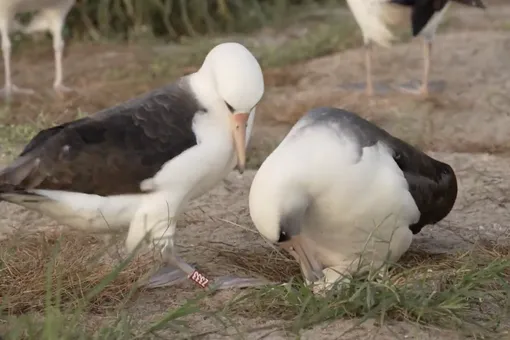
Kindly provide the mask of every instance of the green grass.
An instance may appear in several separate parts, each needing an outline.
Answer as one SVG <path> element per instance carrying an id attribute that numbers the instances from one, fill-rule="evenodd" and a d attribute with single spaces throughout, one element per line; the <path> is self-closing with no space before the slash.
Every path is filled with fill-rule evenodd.
<path id="1" fill-rule="evenodd" d="M 104 317 L 101 322 L 91 325 L 87 320 L 92 314 L 87 308 L 99 294 L 115 281 L 116 277 L 128 266 L 132 258 L 128 257 L 117 265 L 94 286 L 83 292 L 83 297 L 71 304 L 63 302 L 62 281 L 50 274 L 58 271 L 60 246 L 58 242 L 51 251 L 52 255 L 44 264 L 46 271 L 46 287 L 45 308 L 39 312 L 30 312 L 20 315 L 0 316 L 0 332 L 4 328 L 3 339 L 38 339 L 43 340 L 64 339 L 152 339 L 165 338 L 180 339 L 204 334 L 204 330 L 197 328 L 198 320 L 209 320 L 212 324 L 205 332 L 222 334 L 226 332 L 232 337 L 242 338 L 246 331 L 238 317 L 280 320 L 277 327 L 286 331 L 291 336 L 316 325 L 340 319 L 353 320 L 355 326 L 374 319 L 378 325 L 384 325 L 391 321 L 406 321 L 417 326 L 437 327 L 459 331 L 462 335 L 489 338 L 495 336 L 508 321 L 510 265 L 508 250 L 491 246 L 478 246 L 467 252 L 448 255 L 433 255 L 411 251 L 389 271 L 386 267 L 368 275 L 354 275 L 349 281 L 323 294 L 316 294 L 298 278 L 290 278 L 287 284 L 240 291 L 228 301 L 214 304 L 215 291 L 200 291 L 176 308 L 170 308 L 150 322 L 142 322 L 131 317 L 126 307 L 133 298 L 136 288 L 132 287 L 130 293 L 108 312 L 109 317 Z M 248 331 L 265 330 L 268 326 L 261 326 Z M 5 295 L 1 309 L 6 309 Z M 5 269 L 13 264 L 3 262 Z"/>
<path id="2" fill-rule="evenodd" d="M 510 31 L 510 21 L 509 21 L 502 23 L 500 26 L 503 31 Z"/>
<path id="3" fill-rule="evenodd" d="M 16 156 L 22 147 L 41 130 L 55 125 L 52 121 L 50 116 L 44 113 L 40 113 L 34 121 L 24 124 L 15 124 L 3 123 L 1 122 L 6 115 L 9 115 L 9 107 L 6 105 L 0 112 L 0 149 L 4 157 L 10 159 Z M 75 118 L 78 119 L 86 116 L 79 110 L 78 110 Z"/>
<path id="4" fill-rule="evenodd" d="M 306 32 L 298 37 L 284 38 L 283 42 L 277 43 L 261 41 L 255 37 L 246 35 L 212 36 L 189 39 L 176 46 L 167 53 L 162 53 L 151 65 L 152 72 L 165 72 L 174 73 L 176 69 L 192 65 L 197 66 L 201 64 L 206 55 L 215 45 L 227 41 L 238 41 L 248 47 L 258 59 L 264 69 L 276 67 L 287 66 L 329 54 L 345 50 L 361 44 L 361 36 L 353 19 L 347 15 L 320 13 L 319 20 L 312 14 L 313 20 L 304 18 L 302 25 L 306 26 Z M 280 34 L 275 32 L 276 37 Z M 171 53 L 172 59 L 168 58 Z M 297 23 L 292 26 L 297 27 Z"/>
<path id="5" fill-rule="evenodd" d="M 48 340 L 60 339 L 64 340 L 71 339 L 81 339 L 85 340 L 100 339 L 110 340 L 117 339 L 151 339 L 158 338 L 157 334 L 162 330 L 169 329 L 175 330 L 179 333 L 188 333 L 180 319 L 192 314 L 200 313 L 196 302 L 191 301 L 176 309 L 169 310 L 163 318 L 141 330 L 136 321 L 125 311 L 120 310 L 117 317 L 104 323 L 99 325 L 96 329 L 91 330 L 84 321 L 87 317 L 82 315 L 77 311 L 73 314 L 64 314 L 58 309 L 51 306 L 47 307 L 43 315 L 37 314 L 29 314 L 18 317 L 10 317 L 5 319 L 8 330 L 4 335 L 4 339 L 8 340 L 21 339 L 33 339 Z"/>
<path id="6" fill-rule="evenodd" d="M 324 293 L 316 294 L 297 277 L 288 277 L 285 284 L 239 291 L 225 301 L 216 299 L 216 291 L 199 291 L 175 307 L 156 314 L 149 322 L 132 317 L 128 308 L 137 301 L 137 297 L 151 292 L 139 291 L 136 284 L 131 284 L 129 280 L 118 280 L 120 275 L 139 276 L 133 270 L 134 254 L 121 259 L 91 287 L 72 277 L 95 275 L 101 255 L 98 246 L 91 244 L 90 238 L 73 234 L 53 240 L 47 238 L 42 246 L 38 237 L 26 237 L 2 242 L 0 250 L 0 275 L 10 278 L 0 278 L 0 334 L 6 339 L 156 339 L 162 337 L 176 339 L 204 335 L 204 330 L 199 326 L 201 320 L 209 320 L 210 324 L 205 333 L 225 333 L 242 338 L 246 331 L 241 319 L 279 320 L 277 328 L 295 335 L 316 325 L 341 319 L 354 321 L 355 326 L 374 319 L 378 325 L 384 325 L 391 321 L 405 321 L 416 326 L 436 327 L 458 331 L 465 336 L 492 338 L 508 326 L 510 263 L 510 248 L 499 246 L 487 241 L 473 245 L 471 250 L 457 253 L 434 255 L 418 250 L 409 250 L 398 263 L 364 274 L 355 273 L 345 282 Z M 289 268 L 288 256 L 270 256 L 267 249 L 246 261 L 261 263 L 261 269 L 285 271 Z M 234 252 L 223 259 L 228 263 L 239 264 L 241 254 Z M 16 311 L 16 299 L 34 307 Z M 33 295 L 40 283 L 44 284 L 44 296 Z M 268 330 L 262 321 L 260 327 L 254 326 L 249 331 Z M 124 287 L 122 294 L 111 287 L 116 285 Z M 94 316 L 101 321 L 91 323 Z M 21 293 L 13 296 L 13 289 Z M 38 306 L 39 298 L 44 302 Z"/>

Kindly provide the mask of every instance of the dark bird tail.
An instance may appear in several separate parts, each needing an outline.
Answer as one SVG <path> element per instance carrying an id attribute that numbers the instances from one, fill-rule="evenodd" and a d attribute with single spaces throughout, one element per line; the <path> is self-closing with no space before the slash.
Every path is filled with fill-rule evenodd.
<path id="1" fill-rule="evenodd" d="M 0 193 L 10 192 L 14 190 L 18 190 L 22 188 L 29 189 L 38 185 L 44 179 L 37 176 L 33 176 L 38 168 L 40 162 L 39 158 L 35 158 L 28 156 L 21 156 L 8 166 L 1 170 L 0 171 Z"/>

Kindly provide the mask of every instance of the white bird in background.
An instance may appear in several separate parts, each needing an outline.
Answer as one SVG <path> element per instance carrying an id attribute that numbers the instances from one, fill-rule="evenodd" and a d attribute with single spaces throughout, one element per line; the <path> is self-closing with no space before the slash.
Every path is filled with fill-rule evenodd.
<path id="1" fill-rule="evenodd" d="M 307 284 L 315 283 L 314 291 L 325 289 L 342 277 L 360 271 L 379 268 L 386 262 L 396 262 L 411 244 L 413 234 L 419 233 L 425 225 L 436 223 L 441 220 L 451 211 L 457 196 L 457 183 L 455 173 L 449 165 L 436 160 L 353 113 L 335 108 L 318 108 L 310 111 L 298 121 L 281 143 L 265 160 L 255 175 L 249 194 L 249 208 L 251 217 L 257 229 L 265 238 L 287 250 L 299 263 Z"/>
<path id="2" fill-rule="evenodd" d="M 401 86 L 402 91 L 424 95 L 429 95 L 429 80 L 432 42 L 435 36 L 436 31 L 452 1 L 462 4 L 482 8 L 486 8 L 481 0 L 359 0 L 347 0 L 348 5 L 362 32 L 365 49 L 366 83 L 366 91 L 369 96 L 374 94 L 371 63 L 372 57 L 372 42 L 388 48 L 395 39 L 390 27 L 399 25 L 403 22 L 409 23 L 411 20 L 412 32 L 414 37 L 419 35 L 423 37 L 423 50 L 424 66 L 421 86 L 417 88 L 410 86 Z"/>
<path id="3" fill-rule="evenodd" d="M 11 41 L 9 36 L 12 31 L 20 31 L 27 34 L 40 31 L 49 31 L 52 36 L 54 53 L 55 72 L 53 88 L 58 93 L 69 92 L 71 89 L 63 85 L 63 74 L 62 59 L 64 46 L 64 42 L 62 32 L 66 17 L 76 0 L 0 0 L 0 24 L 1 46 L 3 55 L 5 78 L 5 82 L 4 86 L 0 91 L 5 97 L 10 98 L 13 93 L 32 94 L 35 92 L 31 89 L 25 88 L 21 88 L 13 84 L 11 73 Z M 15 14 L 32 11 L 37 12 L 31 21 L 26 27 L 15 21 Z"/>
<path id="4" fill-rule="evenodd" d="M 159 287 L 174 284 L 187 276 L 204 287 L 210 282 L 192 267 L 176 256 L 174 249 L 174 237 L 177 220 L 190 200 L 197 198 L 218 184 L 237 165 L 240 174 L 245 170 L 245 150 L 250 138 L 256 107 L 264 93 L 263 73 L 257 60 L 243 45 L 236 43 L 223 43 L 211 49 L 198 72 L 182 77 L 176 82 L 114 107 L 99 112 L 94 115 L 41 131 L 27 145 L 16 160 L 0 172 L 0 199 L 43 213 L 64 225 L 91 232 L 107 232 L 129 229 L 126 241 L 126 248 L 132 252 L 147 234 L 154 244 L 162 247 L 163 258 L 168 266 L 164 268 L 149 281 L 148 287 Z M 219 288 L 252 285 L 254 281 L 230 278 L 218 278 Z"/>

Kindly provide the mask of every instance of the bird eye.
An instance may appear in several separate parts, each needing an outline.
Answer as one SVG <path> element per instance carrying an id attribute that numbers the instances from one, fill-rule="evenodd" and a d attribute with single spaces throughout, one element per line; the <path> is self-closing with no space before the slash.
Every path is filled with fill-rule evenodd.
<path id="1" fill-rule="evenodd" d="M 234 113 L 234 109 L 230 104 L 225 101 L 225 103 L 227 107 L 231 113 Z"/>

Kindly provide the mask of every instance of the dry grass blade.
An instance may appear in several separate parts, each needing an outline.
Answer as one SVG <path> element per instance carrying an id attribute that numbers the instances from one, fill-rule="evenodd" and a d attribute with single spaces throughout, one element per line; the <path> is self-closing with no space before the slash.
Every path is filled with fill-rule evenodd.
<path id="1" fill-rule="evenodd" d="M 230 251 L 224 249 L 219 251 L 217 256 L 221 258 L 233 268 L 237 267 L 253 276 L 261 276 L 273 282 L 287 282 L 291 277 L 300 275 L 300 268 L 296 261 L 288 254 L 275 250 L 264 249 L 259 252 L 250 251 L 250 252 L 237 249 L 233 249 Z"/>
<path id="2" fill-rule="evenodd" d="M 40 311 L 45 308 L 46 280 L 46 271 L 50 261 L 54 261 L 51 275 L 52 283 L 52 296 L 59 294 L 62 305 L 76 304 L 93 288 L 103 280 L 114 268 L 116 264 L 106 260 L 103 255 L 106 251 L 104 244 L 93 237 L 74 233 L 63 233 L 60 238 L 54 234 L 37 233 L 0 242 L 0 297 L 3 309 L 8 313 L 17 315 L 31 311 Z M 128 295 L 137 279 L 146 273 L 151 268 L 150 257 L 145 255 L 134 259 L 127 267 L 88 304 L 88 309 L 92 312 L 100 313 L 106 309 L 117 305 Z M 56 246 L 60 247 L 56 257 L 52 260 L 52 253 Z M 61 286 L 59 291 L 55 291 L 57 286 Z"/>

